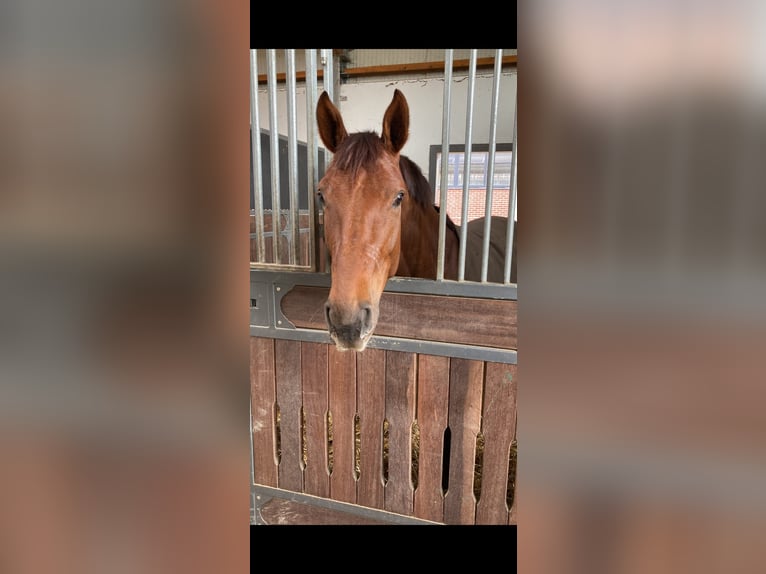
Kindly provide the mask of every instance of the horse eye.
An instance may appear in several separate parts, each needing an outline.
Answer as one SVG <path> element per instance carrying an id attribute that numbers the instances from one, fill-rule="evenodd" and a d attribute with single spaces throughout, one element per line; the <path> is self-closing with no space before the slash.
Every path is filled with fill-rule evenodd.
<path id="1" fill-rule="evenodd" d="M 404 197 L 404 192 L 399 192 L 395 199 L 393 203 L 393 207 L 399 207 L 401 204 Z"/>
<path id="2" fill-rule="evenodd" d="M 318 190 L 316 195 L 317 195 L 318 200 L 321 205 L 324 205 L 324 197 L 321 191 L 322 190 Z"/>

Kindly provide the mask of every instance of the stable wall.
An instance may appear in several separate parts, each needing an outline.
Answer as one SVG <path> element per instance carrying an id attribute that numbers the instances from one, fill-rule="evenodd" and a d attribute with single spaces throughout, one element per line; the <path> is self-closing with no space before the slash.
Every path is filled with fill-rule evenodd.
<path id="1" fill-rule="evenodd" d="M 335 98 L 349 132 L 371 130 L 380 133 L 384 112 L 397 88 L 406 96 L 410 109 L 410 137 L 402 152 L 418 164 L 428 178 L 429 153 L 431 145 L 440 145 L 442 137 L 442 114 L 444 81 L 443 77 L 411 78 L 389 78 L 362 79 L 342 84 Z M 487 143 L 489 139 L 493 81 L 491 68 L 477 72 L 474 89 L 473 143 Z M 497 127 L 497 143 L 512 143 L 513 113 L 516 97 L 517 69 L 504 69 L 501 76 L 500 91 L 501 104 Z M 450 143 L 462 144 L 465 140 L 468 80 L 464 71 L 453 73 L 452 90 Z M 305 85 L 298 85 L 296 89 L 297 133 L 299 140 L 307 141 L 307 115 L 305 97 Z M 285 85 L 281 83 L 278 88 L 278 127 L 280 135 L 287 135 L 287 103 Z M 265 87 L 259 87 L 259 113 L 261 129 L 269 129 L 268 95 Z M 321 80 L 318 84 L 318 94 L 323 90 Z"/>

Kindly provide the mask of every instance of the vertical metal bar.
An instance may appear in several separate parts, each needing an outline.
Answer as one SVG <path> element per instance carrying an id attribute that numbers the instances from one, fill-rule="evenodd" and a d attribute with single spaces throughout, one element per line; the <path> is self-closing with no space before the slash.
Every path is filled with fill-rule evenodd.
<path id="1" fill-rule="evenodd" d="M 449 160 L 450 121 L 452 76 L 453 56 L 454 50 L 448 48 L 445 52 L 444 83 L 442 129 L 442 140 L 441 163 L 439 229 L 437 265 L 437 281 L 443 281 L 444 275 L 446 244 L 446 230 Z"/>
<path id="2" fill-rule="evenodd" d="M 294 265 L 299 264 L 300 238 L 300 224 L 298 182 L 298 156 L 297 121 L 295 67 L 295 49 L 287 49 L 285 52 L 287 63 L 286 77 L 287 81 L 287 110 L 288 132 L 288 181 L 290 198 L 289 221 L 291 232 L 291 241 L 292 245 L 289 251 L 289 264 Z"/>
<path id="3" fill-rule="evenodd" d="M 254 210 L 256 245 L 256 262 L 265 263 L 265 244 L 263 214 L 263 184 L 261 144 L 258 93 L 258 81 L 257 50 L 251 50 L 251 92 L 250 97 L 251 131 L 253 171 L 252 175 L 254 183 Z"/>
<path id="4" fill-rule="evenodd" d="M 323 88 L 327 93 L 331 101 L 335 104 L 334 91 L 334 70 L 332 49 L 322 49 L 323 79 Z M 328 167 L 331 161 L 331 154 L 329 150 L 325 150 L 325 169 Z"/>
<path id="5" fill-rule="evenodd" d="M 276 49 L 269 49 L 267 61 L 267 76 L 269 100 L 270 140 L 271 170 L 272 216 L 273 250 L 274 263 L 281 263 L 279 251 L 281 232 L 280 178 L 279 173 L 279 137 L 278 130 L 276 80 Z"/>
<path id="6" fill-rule="evenodd" d="M 318 185 L 318 149 L 315 110 L 317 99 L 317 54 L 315 49 L 306 49 L 306 99 L 307 121 L 307 185 L 309 217 L 309 265 L 313 271 L 318 271 L 319 254 L 318 250 L 319 242 L 316 238 L 318 224 L 314 193 Z"/>
<path id="7" fill-rule="evenodd" d="M 323 66 L 324 70 L 323 75 L 323 87 L 332 102 L 335 103 L 334 90 L 334 66 L 333 49 L 323 49 Z"/>
<path id="8" fill-rule="evenodd" d="M 466 113 L 465 150 L 464 156 L 463 189 L 461 219 L 461 226 L 458 277 L 458 281 L 464 281 L 465 262 L 467 239 L 467 227 L 470 181 L 470 174 L 472 141 L 473 107 L 475 88 L 476 63 L 478 49 L 472 49 L 470 57 L 468 91 Z"/>
<path id="9" fill-rule="evenodd" d="M 252 394 L 250 397 L 250 426 L 249 431 L 250 453 L 250 482 L 251 486 L 254 485 L 254 451 L 253 434 L 254 428 L 253 428 L 252 405 Z"/>
<path id="10" fill-rule="evenodd" d="M 327 93 L 331 101 L 335 104 L 334 91 L 334 70 L 332 49 L 322 49 L 323 80 L 323 88 Z M 324 150 L 324 162 L 325 174 L 332 160 L 332 154 L 326 147 Z M 325 261 L 330 262 L 329 252 L 325 244 Z M 323 214 L 319 214 L 319 219 L 321 223 L 323 220 Z M 325 266 L 328 266 L 326 262 Z"/>
<path id="11" fill-rule="evenodd" d="M 486 282 L 487 278 L 490 240 L 493 190 L 494 188 L 494 178 L 496 143 L 496 133 L 498 114 L 498 107 L 500 87 L 500 81 L 502 70 L 502 49 L 496 51 L 495 60 L 492 100 L 490 112 L 490 128 L 488 158 L 487 185 L 485 200 L 485 215 L 482 253 L 481 282 Z"/>
<path id="12" fill-rule="evenodd" d="M 518 100 L 518 94 L 515 107 L 511 165 L 511 182 L 510 189 L 511 197 L 509 203 L 508 220 L 506 240 L 504 278 L 504 283 L 509 284 L 511 277 L 511 269 L 513 241 L 515 226 L 515 219 L 517 196 L 517 126 L 518 120 L 517 116 Z"/>

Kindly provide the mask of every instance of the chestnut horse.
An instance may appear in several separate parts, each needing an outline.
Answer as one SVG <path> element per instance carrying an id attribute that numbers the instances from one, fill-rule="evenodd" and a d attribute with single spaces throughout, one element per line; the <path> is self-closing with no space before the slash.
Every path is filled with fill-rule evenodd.
<path id="1" fill-rule="evenodd" d="M 331 270 L 331 287 L 325 310 L 329 333 L 339 349 L 364 350 L 378 321 L 380 298 L 388 279 L 394 275 L 432 279 L 437 277 L 439 215 L 430 186 L 419 167 L 400 152 L 408 139 L 409 127 L 409 109 L 405 96 L 397 89 L 384 115 L 381 135 L 371 131 L 348 134 L 340 113 L 324 91 L 317 104 L 317 122 L 320 136 L 326 148 L 335 155 L 319 185 L 317 197 L 324 210 L 324 238 L 329 254 Z M 444 276 L 448 279 L 457 279 L 459 243 L 458 233 L 452 221 L 447 218 Z"/>

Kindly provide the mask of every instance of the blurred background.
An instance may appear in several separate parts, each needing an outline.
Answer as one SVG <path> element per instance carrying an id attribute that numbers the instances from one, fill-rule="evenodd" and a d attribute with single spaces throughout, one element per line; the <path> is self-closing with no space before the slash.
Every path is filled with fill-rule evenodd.
<path id="1" fill-rule="evenodd" d="M 519 568 L 521 572 L 763 572 L 766 552 L 757 539 L 766 525 L 766 439 L 764 352 L 766 345 L 766 82 L 766 9 L 758 2 L 563 2 L 553 0 L 519 5 L 519 114 L 519 212 L 526 223 L 519 240 L 520 347 L 519 436 Z"/>
<path id="2" fill-rule="evenodd" d="M 0 423 L 0 572 L 244 572 L 249 566 L 248 349 L 248 178 L 249 162 L 248 5 L 219 3 L 13 0 L 0 6 Z"/>
<path id="3" fill-rule="evenodd" d="M 13 0 L 0 6 L 0 448 L 0 572 L 240 572 L 248 566 L 248 232 L 248 6 L 215 3 Z M 766 437 L 764 355 L 766 340 L 766 204 L 763 155 L 766 148 L 766 9 L 759 2 L 543 2 L 523 3 L 518 12 L 519 64 L 520 211 L 526 223 L 519 240 L 521 355 L 519 486 L 519 570 L 523 572 L 762 572 L 766 551 L 758 539 L 766 526 Z"/>

